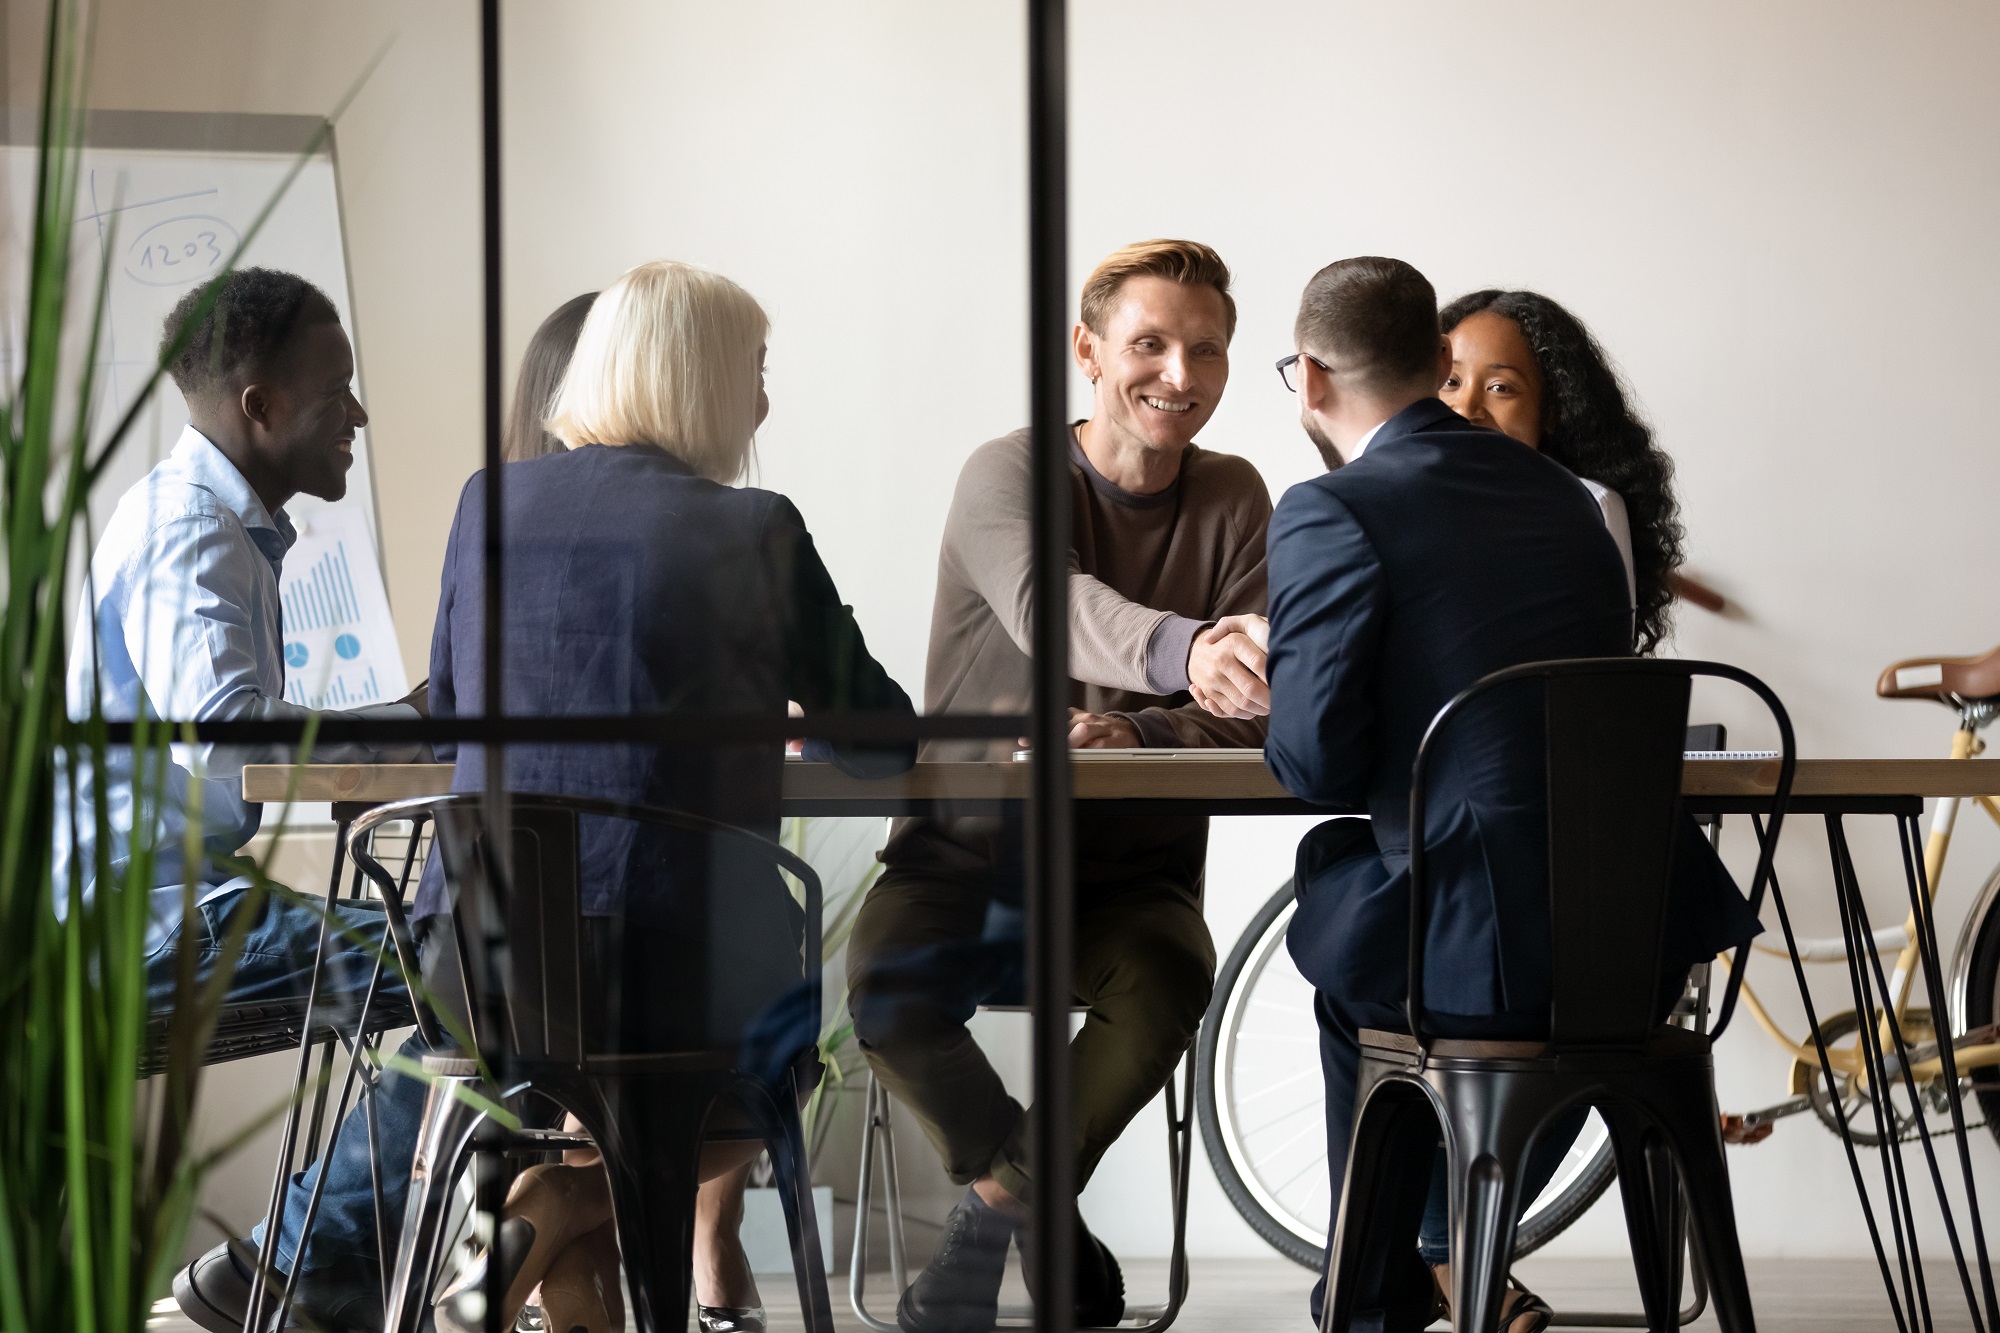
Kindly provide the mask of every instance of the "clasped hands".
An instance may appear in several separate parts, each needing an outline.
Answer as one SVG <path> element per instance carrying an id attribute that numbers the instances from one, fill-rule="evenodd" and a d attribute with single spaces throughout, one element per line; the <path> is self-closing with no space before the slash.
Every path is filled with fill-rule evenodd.
<path id="1" fill-rule="evenodd" d="M 1196 703 L 1214 716 L 1244 720 L 1269 715 L 1270 707 L 1267 662 L 1269 623 L 1263 615 L 1224 616 L 1199 634 L 1191 645 L 1188 662 L 1190 691 Z"/>

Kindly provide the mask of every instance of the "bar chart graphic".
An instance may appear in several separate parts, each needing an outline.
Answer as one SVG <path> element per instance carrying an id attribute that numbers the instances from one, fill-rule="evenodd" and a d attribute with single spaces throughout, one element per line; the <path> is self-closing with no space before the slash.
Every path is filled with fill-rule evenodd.
<path id="1" fill-rule="evenodd" d="M 295 582 L 290 582 L 281 594 L 287 632 L 358 624 L 361 619 L 344 541 L 336 541 L 332 551 L 322 556 L 311 569 Z"/>
<path id="2" fill-rule="evenodd" d="M 286 673 L 285 699 L 315 709 L 348 709 L 395 700 L 408 691 L 379 567 L 361 515 L 347 506 L 332 506 L 300 516 L 298 541 L 286 555 L 280 587 Z"/>

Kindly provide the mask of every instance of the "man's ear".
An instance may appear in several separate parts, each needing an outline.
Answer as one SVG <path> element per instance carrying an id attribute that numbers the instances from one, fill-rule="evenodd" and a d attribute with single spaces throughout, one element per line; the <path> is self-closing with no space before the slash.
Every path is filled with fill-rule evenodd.
<path id="1" fill-rule="evenodd" d="M 1433 388 L 1433 393 L 1440 391 L 1451 375 L 1452 351 L 1449 338 L 1441 335 L 1440 342 L 1436 382 Z"/>
<path id="2" fill-rule="evenodd" d="M 237 399 L 237 405 L 243 416 L 259 426 L 268 428 L 271 423 L 271 404 L 267 389 L 262 384 L 252 383 L 243 389 Z"/>
<path id="3" fill-rule="evenodd" d="M 1072 351 L 1075 364 L 1090 382 L 1095 384 L 1101 376 L 1100 349 L 1098 336 L 1084 323 L 1080 321 L 1073 327 L 1072 340 Z"/>
<path id="4" fill-rule="evenodd" d="M 1325 413 L 1331 410 L 1338 395 L 1333 376 L 1308 356 L 1303 356 L 1293 364 L 1297 367 L 1299 382 L 1299 396 L 1303 407 L 1318 413 Z"/>

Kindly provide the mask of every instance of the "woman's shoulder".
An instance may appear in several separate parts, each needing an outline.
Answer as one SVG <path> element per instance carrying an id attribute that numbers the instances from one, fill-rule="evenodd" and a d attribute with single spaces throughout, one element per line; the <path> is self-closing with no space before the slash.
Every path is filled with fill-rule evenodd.
<path id="1" fill-rule="evenodd" d="M 1607 524 L 1615 529 L 1630 526 L 1626 503 L 1620 493 L 1591 478 L 1577 478 L 1589 492 L 1597 504 Z"/>

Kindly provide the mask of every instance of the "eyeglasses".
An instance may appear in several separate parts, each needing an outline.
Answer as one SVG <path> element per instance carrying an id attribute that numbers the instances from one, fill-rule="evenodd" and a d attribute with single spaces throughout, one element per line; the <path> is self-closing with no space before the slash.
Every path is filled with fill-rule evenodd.
<path id="1" fill-rule="evenodd" d="M 1277 361 L 1276 368 L 1287 389 L 1295 393 L 1299 388 L 1292 382 L 1291 369 L 1301 358 L 1310 361 L 1325 373 L 1332 374 L 1332 368 L 1308 353 L 1298 352 Z"/>

